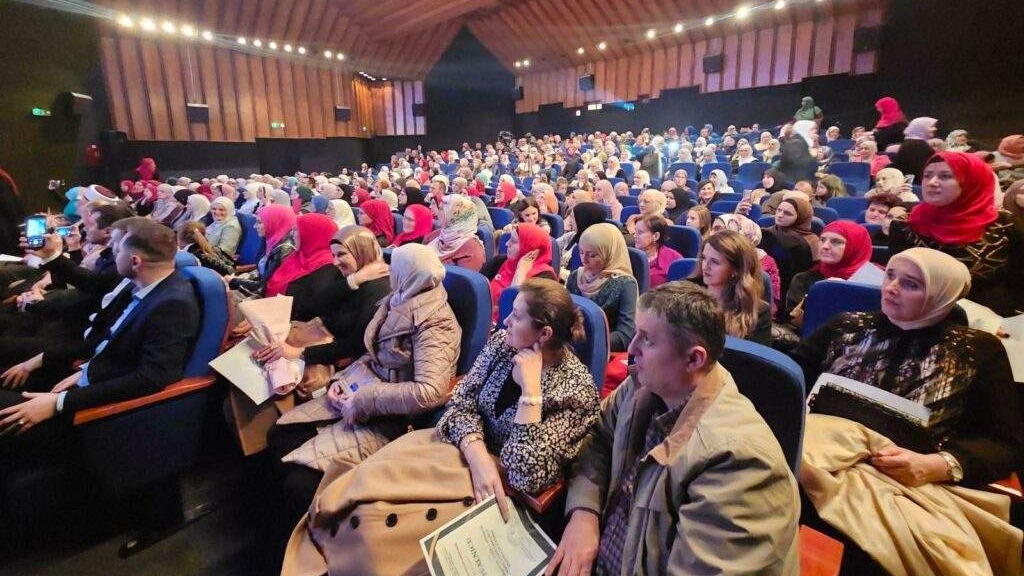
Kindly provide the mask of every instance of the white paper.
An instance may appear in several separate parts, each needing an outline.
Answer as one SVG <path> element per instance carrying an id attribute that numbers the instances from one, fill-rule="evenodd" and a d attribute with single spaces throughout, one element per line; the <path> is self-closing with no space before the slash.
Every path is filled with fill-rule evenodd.
<path id="1" fill-rule="evenodd" d="M 871 262 L 867 262 L 849 277 L 847 281 L 861 283 L 881 287 L 884 279 L 884 271 Z"/>
<path id="2" fill-rule="evenodd" d="M 258 406 L 273 396 L 273 389 L 266 372 L 262 366 L 251 358 L 253 351 L 264 347 L 251 337 L 247 337 L 229 350 L 211 361 L 209 365 L 245 394 Z M 299 374 L 304 372 L 304 362 L 300 360 L 295 360 Z"/>
<path id="3" fill-rule="evenodd" d="M 531 576 L 542 574 L 556 547 L 528 514 L 509 499 L 510 518 L 507 524 L 502 519 L 494 496 L 473 507 L 424 538 L 420 542 L 431 576 Z"/>
<path id="4" fill-rule="evenodd" d="M 828 384 L 844 389 L 898 412 L 916 421 L 922 426 L 927 426 L 930 420 L 930 409 L 924 406 L 880 388 L 838 375 L 829 373 L 822 373 L 816 381 L 808 397 L 808 404 L 823 385 Z"/>
<path id="5" fill-rule="evenodd" d="M 1014 317 L 1004 318 L 1001 323 L 1001 328 L 1013 339 L 1024 342 L 1024 315 L 1019 315 Z"/>
<path id="6" fill-rule="evenodd" d="M 0 263 L 20 263 L 24 262 L 24 257 L 20 256 L 16 256 L 5 254 L 0 254 Z"/>
<path id="7" fill-rule="evenodd" d="M 1003 321 L 1002 317 L 989 308 L 965 298 L 957 301 L 957 303 L 966 313 L 969 327 L 972 328 L 995 334 L 998 330 Z"/>
<path id="8" fill-rule="evenodd" d="M 999 337 L 1006 350 L 1011 368 L 1014 381 L 1020 383 L 1024 383 L 1024 314 L 1004 319 L 989 308 L 967 299 L 961 299 L 957 303 L 967 314 L 969 327 L 998 335 L 999 331 L 1007 333 L 1008 338 Z"/>

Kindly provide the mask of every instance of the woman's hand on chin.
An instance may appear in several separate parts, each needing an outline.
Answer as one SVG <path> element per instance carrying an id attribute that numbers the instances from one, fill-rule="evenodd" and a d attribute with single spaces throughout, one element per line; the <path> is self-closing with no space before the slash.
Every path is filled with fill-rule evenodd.
<path id="1" fill-rule="evenodd" d="M 950 479 L 949 466 L 944 458 L 939 454 L 922 454 L 898 446 L 892 445 L 881 449 L 874 453 L 869 461 L 879 471 L 906 486 L 917 487 L 925 484 L 945 481 Z"/>

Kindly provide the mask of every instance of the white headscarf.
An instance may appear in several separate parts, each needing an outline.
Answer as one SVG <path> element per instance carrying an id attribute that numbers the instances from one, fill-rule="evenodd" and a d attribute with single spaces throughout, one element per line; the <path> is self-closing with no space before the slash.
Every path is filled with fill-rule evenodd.
<path id="1" fill-rule="evenodd" d="M 394 289 L 390 297 L 389 306 L 393 308 L 426 291 L 441 287 L 446 271 L 436 252 L 427 246 L 420 244 L 411 243 L 404 244 L 393 251 L 390 266 L 390 281 Z"/>
<path id="2" fill-rule="evenodd" d="M 204 218 L 210 211 L 211 203 L 203 194 L 193 194 L 188 197 L 187 201 L 188 215 L 185 220 L 198 221 Z"/>
<path id="3" fill-rule="evenodd" d="M 353 212 L 350 206 L 346 201 L 339 199 L 330 200 L 330 205 L 333 210 L 334 214 L 333 218 L 339 229 L 345 226 L 356 224 Z"/>
<path id="4" fill-rule="evenodd" d="M 445 197 L 444 204 L 445 225 L 437 236 L 428 245 L 443 259 L 448 258 L 457 251 L 468 241 L 480 242 L 476 235 L 478 220 L 475 206 L 468 196 L 456 194 Z"/>
<path id="5" fill-rule="evenodd" d="M 220 244 L 220 238 L 225 227 L 229 225 L 233 221 L 238 222 L 235 212 L 235 207 L 232 201 L 225 197 L 217 197 L 211 203 L 211 207 L 214 205 L 220 206 L 226 210 L 226 217 L 221 221 L 214 219 L 206 229 L 206 235 L 207 239 L 211 244 L 216 246 Z"/>
<path id="6" fill-rule="evenodd" d="M 906 321 L 898 321 L 888 318 L 892 323 L 905 330 L 910 330 L 932 326 L 946 318 L 958 300 L 970 291 L 971 279 L 969 270 L 962 262 L 947 254 L 930 248 L 914 247 L 892 256 L 889 263 L 889 268 L 894 261 L 903 260 L 915 265 L 921 271 L 926 296 L 921 317 Z"/>
<path id="7" fill-rule="evenodd" d="M 720 169 L 716 169 L 711 172 L 711 174 L 715 174 L 717 177 L 716 192 L 723 193 L 733 193 L 734 191 L 728 184 L 728 178 L 724 172 L 724 171 Z"/>
<path id="8" fill-rule="evenodd" d="M 815 122 L 810 120 L 801 120 L 796 122 L 792 126 L 792 132 L 795 134 L 800 136 L 807 144 L 809 148 L 813 148 L 816 145 L 810 131 L 817 126 Z"/>

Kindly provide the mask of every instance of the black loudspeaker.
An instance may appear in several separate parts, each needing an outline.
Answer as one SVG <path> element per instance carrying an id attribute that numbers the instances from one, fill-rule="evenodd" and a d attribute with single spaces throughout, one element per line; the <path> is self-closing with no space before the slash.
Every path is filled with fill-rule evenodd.
<path id="1" fill-rule="evenodd" d="M 705 74 L 721 72 L 724 66 L 724 57 L 723 53 L 717 53 L 715 54 L 709 54 L 704 56 L 702 64 L 703 64 L 703 71 Z"/>
<path id="2" fill-rule="evenodd" d="M 104 163 L 105 179 L 112 182 L 119 180 L 131 171 L 132 159 L 128 158 L 127 144 L 128 140 L 126 132 L 107 130 L 100 132 L 99 137 L 100 148 Z"/>
<path id="3" fill-rule="evenodd" d="M 414 117 L 426 117 L 426 105 L 423 103 L 414 103 L 412 106 L 412 113 Z"/>
<path id="4" fill-rule="evenodd" d="M 853 53 L 859 53 L 868 52 L 876 50 L 880 47 L 882 38 L 882 26 L 875 26 L 873 27 L 861 27 L 856 29 L 854 34 Z"/>
<path id="5" fill-rule="evenodd" d="M 208 105 L 200 103 L 187 103 L 187 118 L 190 123 L 209 123 L 209 109 Z"/>
<path id="6" fill-rule="evenodd" d="M 56 96 L 52 107 L 54 111 L 63 116 L 68 117 L 80 117 L 90 110 L 94 99 L 88 95 L 68 91 L 60 93 Z"/>
<path id="7" fill-rule="evenodd" d="M 595 76 L 592 74 L 587 74 L 589 75 L 579 76 L 578 82 L 579 90 L 584 91 L 591 91 L 595 89 Z"/>
<path id="8" fill-rule="evenodd" d="M 513 97 L 516 102 L 524 99 L 523 86 L 516 86 L 513 90 Z"/>
<path id="9" fill-rule="evenodd" d="M 340 106 L 335 106 L 335 120 L 341 122 L 347 122 L 351 120 L 351 108 Z"/>

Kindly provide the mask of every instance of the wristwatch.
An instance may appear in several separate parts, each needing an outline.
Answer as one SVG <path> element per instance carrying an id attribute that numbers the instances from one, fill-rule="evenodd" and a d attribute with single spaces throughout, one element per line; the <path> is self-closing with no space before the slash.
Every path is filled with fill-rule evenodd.
<path id="1" fill-rule="evenodd" d="M 945 460 L 948 467 L 949 475 L 953 483 L 959 483 L 963 478 L 963 471 L 961 466 L 957 459 L 951 454 L 945 451 L 940 451 L 938 454 Z"/>

